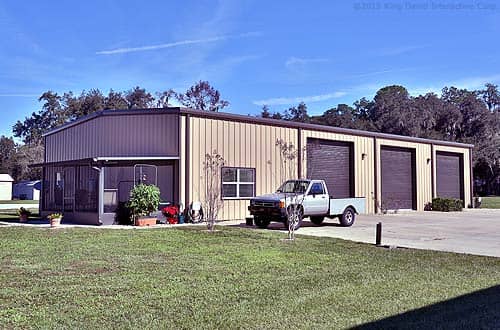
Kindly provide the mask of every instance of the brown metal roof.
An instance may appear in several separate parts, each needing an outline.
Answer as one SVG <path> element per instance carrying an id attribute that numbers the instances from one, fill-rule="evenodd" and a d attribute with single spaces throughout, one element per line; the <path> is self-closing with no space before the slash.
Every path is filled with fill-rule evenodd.
<path id="1" fill-rule="evenodd" d="M 324 125 L 301 123 L 297 122 L 258 117 L 220 112 L 203 111 L 180 107 L 171 107 L 169 108 L 142 109 L 126 110 L 108 110 L 100 111 L 63 125 L 44 133 L 43 136 L 47 136 L 98 117 L 105 116 L 139 115 L 158 114 L 170 114 L 175 113 L 181 115 L 189 115 L 195 117 L 199 117 L 222 120 L 255 124 L 292 128 L 299 128 L 309 130 L 319 131 L 350 135 L 370 137 L 412 142 L 466 148 L 472 148 L 473 144 L 469 144 L 447 141 L 421 138 L 359 130 L 328 126 Z"/>

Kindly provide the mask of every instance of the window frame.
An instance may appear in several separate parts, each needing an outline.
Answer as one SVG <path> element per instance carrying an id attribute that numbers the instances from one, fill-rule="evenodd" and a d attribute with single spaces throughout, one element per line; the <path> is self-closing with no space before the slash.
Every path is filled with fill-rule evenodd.
<path id="1" fill-rule="evenodd" d="M 256 168 L 250 167 L 239 167 L 223 166 L 221 169 L 221 176 L 220 180 L 221 184 L 221 200 L 249 200 L 256 196 Z M 253 174 L 253 182 L 240 182 L 240 170 L 252 170 Z M 232 197 L 224 197 L 224 184 L 234 184 L 236 187 L 236 195 L 238 196 Z M 240 197 L 240 185 L 253 185 L 252 196 L 246 197 Z M 236 181 L 224 181 L 223 174 L 224 170 L 228 169 L 232 169 L 236 170 Z"/>

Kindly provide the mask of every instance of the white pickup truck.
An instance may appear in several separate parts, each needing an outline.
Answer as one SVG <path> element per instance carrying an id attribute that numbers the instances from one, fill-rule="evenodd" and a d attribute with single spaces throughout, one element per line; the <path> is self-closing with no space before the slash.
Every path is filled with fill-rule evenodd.
<path id="1" fill-rule="evenodd" d="M 267 228 L 271 221 L 283 222 L 288 229 L 287 215 L 291 205 L 298 205 L 301 213 L 295 229 L 299 228 L 304 217 L 309 217 L 314 224 L 319 225 L 322 223 L 325 217 L 332 218 L 338 217 L 342 226 L 352 226 L 355 220 L 355 215 L 361 213 L 365 213 L 365 206 L 366 202 L 364 197 L 335 199 L 330 197 L 326 184 L 323 180 L 288 180 L 282 184 L 278 190 L 274 193 L 255 197 L 250 200 L 249 212 L 253 215 L 255 225 L 261 228 Z"/>

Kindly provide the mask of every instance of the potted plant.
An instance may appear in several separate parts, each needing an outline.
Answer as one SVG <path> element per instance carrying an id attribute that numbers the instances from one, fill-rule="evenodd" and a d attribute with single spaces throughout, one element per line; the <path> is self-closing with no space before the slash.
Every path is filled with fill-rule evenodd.
<path id="1" fill-rule="evenodd" d="M 163 215 L 165 216 L 169 224 L 177 224 L 179 221 L 179 207 L 175 205 L 169 205 L 161 210 Z"/>
<path id="2" fill-rule="evenodd" d="M 56 227 L 59 226 L 63 217 L 64 216 L 60 213 L 53 213 L 47 216 L 48 220 L 49 219 L 51 228 L 52 227 Z"/>
<path id="3" fill-rule="evenodd" d="M 151 217 L 151 212 L 157 210 L 160 202 L 160 192 L 159 188 L 154 185 L 139 184 L 133 188 L 130 194 L 130 198 L 128 203 L 128 207 L 131 212 L 136 226 L 147 226 L 156 224 L 156 217 Z"/>
<path id="4" fill-rule="evenodd" d="M 20 207 L 17 212 L 17 213 L 19 217 L 19 221 L 22 222 L 27 222 L 30 215 L 31 215 L 31 211 L 23 207 Z"/>

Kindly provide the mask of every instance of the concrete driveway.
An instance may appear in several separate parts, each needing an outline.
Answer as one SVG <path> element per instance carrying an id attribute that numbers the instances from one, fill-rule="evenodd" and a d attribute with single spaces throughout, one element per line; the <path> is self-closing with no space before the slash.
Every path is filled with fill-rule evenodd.
<path id="1" fill-rule="evenodd" d="M 473 254 L 500 257 L 500 210 L 486 209 L 473 209 L 460 212 L 410 212 L 398 214 L 376 215 L 358 215 L 355 224 L 351 227 L 340 227 L 337 220 L 328 220 L 321 226 L 316 226 L 304 219 L 303 225 L 295 234 L 302 235 L 334 237 L 349 240 L 375 244 L 376 223 L 382 222 L 382 244 L 395 246 Z M 279 223 L 272 223 L 269 228 L 276 230 L 284 230 L 283 225 Z"/>

